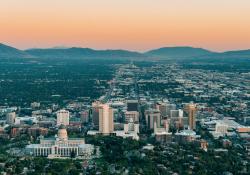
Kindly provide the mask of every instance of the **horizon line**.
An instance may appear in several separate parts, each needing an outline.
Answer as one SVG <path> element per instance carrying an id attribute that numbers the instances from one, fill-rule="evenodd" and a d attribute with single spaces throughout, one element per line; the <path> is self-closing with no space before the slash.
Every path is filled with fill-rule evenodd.
<path id="1" fill-rule="evenodd" d="M 113 50 L 121 50 L 140 53 L 145 53 L 150 51 L 164 48 L 168 48 L 187 47 L 199 49 L 204 49 L 211 52 L 218 53 L 222 53 L 230 51 L 239 51 L 250 50 L 250 48 L 249 48 L 243 49 L 245 48 L 237 49 L 227 49 L 219 51 L 216 51 L 212 49 L 208 49 L 205 47 L 198 46 L 186 45 L 170 45 L 162 46 L 145 50 L 144 49 L 142 50 L 136 49 L 134 50 L 122 48 L 99 48 L 91 47 L 85 46 L 87 47 L 81 46 L 75 46 L 57 45 L 49 47 L 32 47 L 24 48 L 17 47 L 8 43 L 0 42 L 0 44 L 1 44 L 18 49 L 19 50 L 23 51 L 35 49 L 68 49 L 75 48 L 90 49 L 98 51 Z"/>

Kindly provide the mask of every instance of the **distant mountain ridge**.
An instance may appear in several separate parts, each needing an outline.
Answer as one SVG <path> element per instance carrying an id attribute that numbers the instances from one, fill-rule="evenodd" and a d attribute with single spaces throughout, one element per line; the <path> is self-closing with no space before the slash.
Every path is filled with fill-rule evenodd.
<path id="1" fill-rule="evenodd" d="M 184 58 L 197 57 L 201 56 L 214 54 L 215 52 L 210 51 L 202 48 L 197 48 L 185 46 L 183 47 L 165 47 L 153 50 L 151 50 L 145 53 L 146 55 L 153 56 L 161 58 L 166 58 L 164 59 L 170 58 L 168 59 L 175 58 Z"/>
<path id="2" fill-rule="evenodd" d="M 243 50 L 233 51 L 229 51 L 221 53 L 218 54 L 219 57 L 228 58 L 238 58 L 236 57 L 240 58 L 238 57 L 242 58 L 246 58 L 250 59 L 250 49 L 248 50 Z"/>
<path id="3" fill-rule="evenodd" d="M 23 58 L 28 58 L 33 57 L 27 53 L 26 52 L 15 48 L 10 46 L 5 45 L 0 43 L 0 58 L 18 58 L 16 57 Z"/>
<path id="4" fill-rule="evenodd" d="M 96 50 L 89 48 L 81 48 L 77 47 L 67 48 L 55 48 L 39 49 L 39 48 L 24 50 L 20 50 L 10 46 L 5 45 L 0 43 L 0 58 L 45 58 L 58 59 L 62 58 L 66 59 L 79 58 L 85 58 L 92 59 L 90 58 L 117 59 L 139 59 L 150 60 L 159 59 L 163 60 L 174 59 L 172 60 L 181 59 L 215 59 L 250 59 L 250 50 L 243 50 L 222 52 L 220 53 L 207 50 L 202 48 L 186 47 L 165 47 L 148 51 L 148 52 L 143 53 L 125 50 Z"/>
<path id="5" fill-rule="evenodd" d="M 72 47 L 73 48 L 68 48 L 64 49 L 60 48 L 61 49 L 52 49 L 54 48 L 48 49 L 34 49 L 26 50 L 26 53 L 33 55 L 37 57 L 54 58 L 108 58 L 106 57 L 113 58 L 115 57 L 120 58 L 141 57 L 144 57 L 144 55 L 140 53 L 136 52 L 129 51 L 125 50 L 96 50 L 88 48 L 84 48 Z"/>

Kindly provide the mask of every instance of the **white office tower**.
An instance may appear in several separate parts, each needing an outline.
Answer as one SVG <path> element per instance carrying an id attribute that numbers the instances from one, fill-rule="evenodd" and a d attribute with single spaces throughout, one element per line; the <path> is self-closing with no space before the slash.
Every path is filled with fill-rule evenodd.
<path id="1" fill-rule="evenodd" d="M 169 131 L 169 121 L 167 120 L 163 120 L 163 127 L 161 126 L 162 127 L 158 127 L 156 122 L 154 122 L 154 134 L 164 133 L 168 133 Z"/>
<path id="2" fill-rule="evenodd" d="M 109 134 L 113 133 L 114 129 L 113 116 L 113 109 L 107 104 L 101 104 L 99 109 L 99 132 L 105 135 L 109 135 Z"/>
<path id="3" fill-rule="evenodd" d="M 177 110 L 179 111 L 179 117 L 182 118 L 183 118 L 184 113 L 182 109 Z"/>
<path id="4" fill-rule="evenodd" d="M 172 138 L 172 133 L 169 132 L 169 122 L 168 120 L 164 120 L 163 123 L 163 127 L 157 127 L 157 125 L 155 121 L 154 124 L 154 132 L 153 136 L 154 135 L 157 142 L 171 142 Z"/>
<path id="5" fill-rule="evenodd" d="M 134 133 L 139 133 L 139 123 L 138 122 L 134 122 L 131 118 L 130 121 L 126 122 L 124 125 L 124 132 L 127 133 L 131 133 L 136 132 Z"/>
<path id="6" fill-rule="evenodd" d="M 139 112 L 135 111 L 126 111 L 125 114 L 125 121 L 127 121 L 127 122 L 131 121 L 132 118 L 133 122 L 139 122 Z"/>
<path id="7" fill-rule="evenodd" d="M 15 112 L 11 112 L 7 114 L 6 117 L 6 123 L 10 125 L 11 125 L 15 124 L 16 114 Z"/>
<path id="8" fill-rule="evenodd" d="M 163 121 L 163 125 L 164 127 L 166 132 L 169 132 L 169 128 L 170 120 L 168 119 L 169 120 L 165 120 Z"/>
<path id="9" fill-rule="evenodd" d="M 170 119 L 182 118 L 183 116 L 183 110 L 179 109 L 180 110 L 171 110 L 170 113 Z"/>
<path id="10" fill-rule="evenodd" d="M 65 126 L 69 125 L 69 111 L 65 110 L 59 110 L 57 113 L 57 126 L 64 125 Z"/>
<path id="11" fill-rule="evenodd" d="M 184 123 L 182 122 L 184 122 L 183 119 L 183 110 L 179 109 L 180 110 L 171 110 L 170 113 L 170 124 L 171 126 L 176 128 L 177 129 L 182 128 Z"/>

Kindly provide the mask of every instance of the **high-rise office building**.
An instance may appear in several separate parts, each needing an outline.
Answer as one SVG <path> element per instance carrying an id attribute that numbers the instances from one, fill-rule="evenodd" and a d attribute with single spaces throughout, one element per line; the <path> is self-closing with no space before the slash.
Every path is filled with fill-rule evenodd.
<path id="1" fill-rule="evenodd" d="M 89 111 L 85 110 L 85 111 L 80 112 L 81 121 L 84 123 L 88 123 L 89 121 Z"/>
<path id="2" fill-rule="evenodd" d="M 167 104 L 165 103 L 157 103 L 156 105 L 156 109 L 160 111 L 161 112 L 161 116 L 164 118 L 167 117 Z"/>
<path id="3" fill-rule="evenodd" d="M 188 119 L 189 129 L 191 130 L 195 130 L 196 128 L 196 110 L 197 112 L 196 105 L 193 103 L 189 103 L 191 104 L 187 104 L 185 107 L 185 113 L 187 117 L 188 115 Z"/>
<path id="4" fill-rule="evenodd" d="M 69 126 L 69 111 L 65 110 L 59 110 L 57 113 L 57 124 L 58 126 L 63 125 L 67 126 L 68 124 Z"/>
<path id="5" fill-rule="evenodd" d="M 125 114 L 125 121 L 128 121 L 126 122 L 131 121 L 131 118 L 133 122 L 139 122 L 139 112 L 135 111 L 126 111 Z"/>
<path id="6" fill-rule="evenodd" d="M 183 122 L 183 110 L 179 109 L 180 110 L 171 110 L 170 113 L 170 122 L 171 126 L 177 128 L 175 129 L 179 129 L 182 128 L 184 123 Z"/>
<path id="7" fill-rule="evenodd" d="M 99 132 L 106 135 L 106 134 L 110 134 L 113 133 L 114 129 L 113 116 L 113 109 L 107 104 L 101 104 L 99 109 Z"/>
<path id="8" fill-rule="evenodd" d="M 130 121 L 126 121 L 124 125 L 124 132 L 127 133 L 136 132 L 134 133 L 139 133 L 139 123 L 138 122 L 134 122 L 131 118 Z"/>
<path id="9" fill-rule="evenodd" d="M 155 127 L 154 123 L 156 123 L 156 126 L 159 127 L 160 127 L 161 121 L 161 115 L 160 111 L 155 109 L 150 109 L 152 110 L 146 110 L 145 112 L 146 122 L 149 129 L 154 129 L 154 125 Z"/>
<path id="10" fill-rule="evenodd" d="M 102 102 L 97 101 L 95 102 L 93 102 L 92 105 L 92 122 L 94 126 L 99 127 L 99 110 L 101 103 Z"/>
<path id="11" fill-rule="evenodd" d="M 166 114 L 169 118 L 171 114 L 171 110 L 176 110 L 176 105 L 174 104 L 166 104 Z"/>
<path id="12" fill-rule="evenodd" d="M 138 111 L 138 100 L 128 100 L 127 103 L 127 111 Z"/>

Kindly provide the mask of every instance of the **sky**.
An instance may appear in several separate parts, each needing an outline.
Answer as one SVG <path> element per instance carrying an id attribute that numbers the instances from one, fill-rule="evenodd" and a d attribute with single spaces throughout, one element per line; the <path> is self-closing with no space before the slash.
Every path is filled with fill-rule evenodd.
<path id="1" fill-rule="evenodd" d="M 75 47 L 88 47 L 98 49 L 125 49 L 143 51 L 166 46 L 188 46 L 201 47 L 216 51 L 234 50 L 241 49 L 250 49 L 250 0 L 0 0 L 0 43 L 11 45 L 20 49 L 35 48 L 45 48 L 57 46 Z"/>

